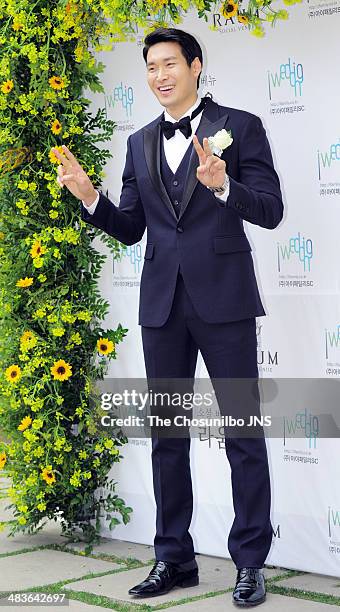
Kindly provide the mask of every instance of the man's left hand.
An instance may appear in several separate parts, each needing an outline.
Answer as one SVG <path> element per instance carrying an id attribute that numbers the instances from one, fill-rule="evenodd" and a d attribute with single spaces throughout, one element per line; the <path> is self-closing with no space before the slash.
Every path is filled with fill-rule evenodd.
<path id="1" fill-rule="evenodd" d="M 197 168 L 197 177 L 200 182 L 207 187 L 221 187 L 224 183 L 226 172 L 226 162 L 212 153 L 208 142 L 208 138 L 203 138 L 203 149 L 200 144 L 196 135 L 193 135 L 193 144 L 199 159 L 199 165 Z"/>

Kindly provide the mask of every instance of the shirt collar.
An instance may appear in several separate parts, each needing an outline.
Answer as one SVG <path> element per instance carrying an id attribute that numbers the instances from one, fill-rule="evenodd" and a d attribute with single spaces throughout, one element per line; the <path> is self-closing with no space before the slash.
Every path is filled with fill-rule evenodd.
<path id="1" fill-rule="evenodd" d="M 166 109 L 164 111 L 164 119 L 173 123 L 177 122 L 178 121 L 183 117 L 185 116 L 189 116 L 190 117 L 194 110 L 198 107 L 202 100 L 198 97 L 196 101 L 179 119 L 175 119 L 168 113 Z"/>

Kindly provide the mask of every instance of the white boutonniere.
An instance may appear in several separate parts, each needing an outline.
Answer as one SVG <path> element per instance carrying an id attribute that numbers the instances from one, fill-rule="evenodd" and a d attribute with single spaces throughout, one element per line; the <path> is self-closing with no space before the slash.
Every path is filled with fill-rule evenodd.
<path id="1" fill-rule="evenodd" d="M 213 155 L 218 155 L 216 156 L 221 157 L 223 151 L 231 145 L 233 141 L 231 130 L 229 131 L 223 129 L 219 131 L 213 136 L 208 138 L 208 142 Z"/>

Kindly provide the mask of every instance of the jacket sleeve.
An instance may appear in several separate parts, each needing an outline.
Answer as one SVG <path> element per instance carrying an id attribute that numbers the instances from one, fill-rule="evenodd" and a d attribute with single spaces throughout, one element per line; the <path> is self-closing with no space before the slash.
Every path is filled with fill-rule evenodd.
<path id="1" fill-rule="evenodd" d="M 283 204 L 279 178 L 274 168 L 270 147 L 265 130 L 260 119 L 252 115 L 243 128 L 239 143 L 239 182 L 230 177 L 230 192 L 227 202 L 227 207 L 236 211 L 242 219 L 268 229 L 273 229 L 281 222 L 283 215 Z"/>
<path id="2" fill-rule="evenodd" d="M 132 156 L 131 149 L 130 136 L 127 142 L 127 151 L 125 167 L 123 172 L 122 181 L 123 182 L 119 205 L 118 207 L 100 191 L 99 201 L 93 214 L 88 213 L 82 203 L 81 205 L 81 218 L 86 222 L 93 225 L 119 241 L 126 245 L 131 245 L 137 243 L 143 236 L 146 226 L 144 211 L 137 185 Z"/>

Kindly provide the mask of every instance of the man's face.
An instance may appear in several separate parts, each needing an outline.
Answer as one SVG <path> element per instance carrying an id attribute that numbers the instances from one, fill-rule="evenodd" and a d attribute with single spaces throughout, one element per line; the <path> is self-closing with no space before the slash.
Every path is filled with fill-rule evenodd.
<path id="1" fill-rule="evenodd" d="M 179 44 L 174 42 L 161 42 L 152 46 L 149 50 L 147 56 L 147 76 L 148 84 L 162 106 L 169 109 L 175 108 L 190 102 L 197 97 L 197 78 L 201 71 L 201 63 L 199 59 L 195 58 L 190 67 L 182 54 L 181 48 Z"/>

